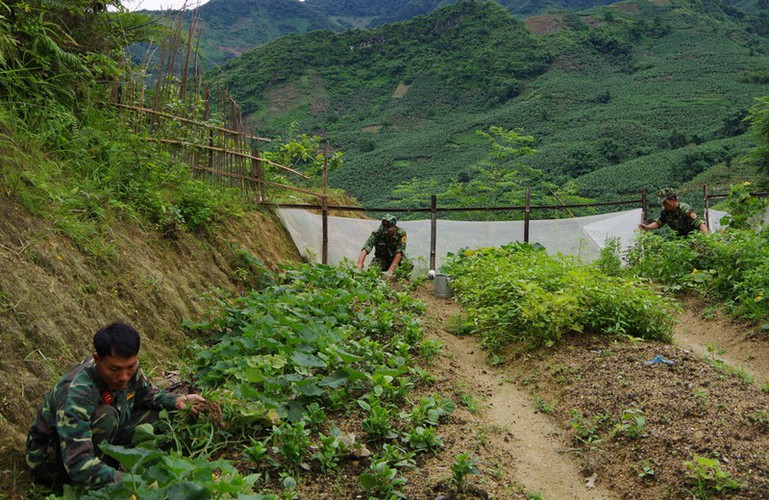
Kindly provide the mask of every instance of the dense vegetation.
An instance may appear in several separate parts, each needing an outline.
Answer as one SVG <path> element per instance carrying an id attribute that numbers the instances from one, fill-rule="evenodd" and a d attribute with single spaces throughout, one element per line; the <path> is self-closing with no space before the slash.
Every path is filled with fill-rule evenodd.
<path id="1" fill-rule="evenodd" d="M 613 277 L 572 259 L 547 255 L 543 247 L 519 243 L 513 243 L 506 246 L 475 251 L 467 250 L 455 256 L 443 267 L 453 276 L 452 287 L 460 298 L 467 315 L 465 328 L 481 336 L 484 344 L 498 354 L 507 346 L 525 344 L 532 347 L 551 346 L 571 334 L 604 334 L 639 337 L 651 340 L 671 341 L 673 318 L 676 306 L 673 301 L 660 295 L 652 288 L 642 284 L 638 279 Z"/>
<path id="2" fill-rule="evenodd" d="M 170 234 L 177 230 L 206 231 L 223 218 L 240 212 L 237 197 L 193 178 L 188 165 L 180 163 L 168 151 L 142 139 L 147 131 L 136 134 L 113 108 L 106 107 L 111 83 L 127 75 L 123 52 L 126 40 L 139 40 L 152 36 L 145 16 L 107 12 L 105 5 L 88 1 L 70 2 L 66 5 L 44 1 L 10 3 L 0 2 L 0 11 L 7 15 L 0 17 L 0 92 L 4 103 L 0 110 L 0 149 L 4 157 L 0 165 L 0 177 L 5 192 L 14 194 L 33 213 L 53 222 L 56 228 L 72 237 L 79 246 L 93 255 L 108 256 L 112 253 L 110 224 L 118 220 L 129 220 Z M 116 1 L 108 4 L 116 7 L 121 4 Z"/>
<path id="3" fill-rule="evenodd" d="M 734 185 L 723 207 L 731 215 L 724 221 L 729 223 L 725 230 L 709 235 L 694 234 L 685 239 L 662 235 L 646 233 L 639 235 L 637 244 L 623 257 L 629 266 L 621 272 L 653 280 L 676 292 L 697 294 L 710 303 L 722 307 L 735 316 L 760 324 L 769 321 L 769 298 L 764 298 L 769 292 L 769 233 L 762 229 L 766 226 L 762 219 L 767 205 L 766 201 L 749 195 L 750 183 Z M 768 329 L 769 323 L 762 327 Z"/>
<path id="4" fill-rule="evenodd" d="M 606 199 L 625 193 L 683 183 L 713 165 L 736 162 L 750 146 L 743 121 L 755 98 L 767 94 L 766 39 L 752 33 L 743 16 L 718 10 L 714 4 L 662 6 L 639 2 L 541 18 L 555 31 L 536 36 L 497 4 L 470 0 L 435 11 L 427 16 L 366 31 L 354 30 L 339 34 L 327 32 L 288 36 L 253 51 L 211 73 L 212 82 L 228 86 L 239 98 L 253 121 L 264 131 L 279 130 L 292 122 L 327 136 L 333 145 L 346 152 L 346 163 L 330 180 L 371 206 L 397 203 L 393 188 L 414 178 L 435 183 L 438 193 L 444 192 L 453 180 L 471 180 L 479 175 L 479 161 L 488 155 L 485 142 L 475 134 L 497 126 L 535 137 L 534 152 L 526 161 L 559 187 L 576 178 L 581 195 Z"/>
<path id="5" fill-rule="evenodd" d="M 81 498 L 190 497 L 238 498 L 255 490 L 270 498 L 293 498 L 307 475 L 311 483 L 330 480 L 328 474 L 360 475 L 356 489 L 373 498 L 402 498 L 403 471 L 416 467 L 415 457 L 422 453 L 437 453 L 443 445 L 437 427 L 454 409 L 453 401 L 430 391 L 431 375 L 417 363 L 436 354 L 440 345 L 424 338 L 419 316 L 425 307 L 406 292 L 396 292 L 374 272 L 356 273 L 351 269 L 304 265 L 287 268 L 279 274 L 268 273 L 253 257 L 244 253 L 251 265 L 243 270 L 263 287 L 237 299 L 223 299 L 209 321 L 190 326 L 193 359 L 185 370 L 203 390 L 208 408 L 197 417 L 168 421 L 171 438 L 161 439 L 144 426 L 144 443 L 133 451 L 113 446 L 106 449 L 127 468 L 125 479 Z M 364 468 L 351 466 L 351 458 L 365 462 Z M 171 447 L 170 456 L 157 448 Z"/>

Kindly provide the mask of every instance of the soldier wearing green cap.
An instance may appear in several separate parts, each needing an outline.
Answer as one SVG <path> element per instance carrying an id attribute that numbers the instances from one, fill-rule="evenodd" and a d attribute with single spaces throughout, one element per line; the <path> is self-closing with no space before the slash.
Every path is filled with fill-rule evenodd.
<path id="1" fill-rule="evenodd" d="M 183 409 L 190 406 L 193 413 L 198 413 L 194 406 L 206 401 L 197 394 L 179 395 L 154 387 L 140 368 L 137 359 L 140 343 L 139 333 L 128 324 L 114 323 L 98 330 L 93 339 L 94 354 L 68 371 L 46 396 L 30 428 L 26 445 L 26 462 L 35 481 L 51 485 L 70 483 L 96 488 L 119 480 L 120 476 L 115 463 L 103 456 L 98 446 L 103 442 L 130 447 L 137 425 L 144 423 L 152 423 L 157 420 L 159 410 Z"/>
<path id="2" fill-rule="evenodd" d="M 397 270 L 399 274 L 408 275 L 414 266 L 405 254 L 407 238 L 406 232 L 401 228 L 397 226 L 397 218 L 389 214 L 383 216 L 379 228 L 370 234 L 359 255 L 357 266 L 359 270 L 363 267 L 367 255 L 375 248 L 375 255 L 370 265 L 379 268 L 390 276 Z"/>
<path id="3" fill-rule="evenodd" d="M 661 190 L 657 193 L 659 201 L 663 207 L 659 217 L 648 224 L 639 224 L 639 229 L 646 230 L 654 230 L 666 225 L 677 232 L 679 236 L 685 236 L 698 229 L 703 235 L 709 232 L 704 220 L 698 217 L 692 207 L 677 200 L 677 195 L 672 188 L 666 188 Z"/>

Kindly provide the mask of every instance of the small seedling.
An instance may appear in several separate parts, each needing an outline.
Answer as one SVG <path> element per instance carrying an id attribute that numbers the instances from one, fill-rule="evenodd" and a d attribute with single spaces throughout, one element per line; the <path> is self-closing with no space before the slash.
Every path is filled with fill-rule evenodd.
<path id="1" fill-rule="evenodd" d="M 406 498 L 400 489 L 407 481 L 398 475 L 398 470 L 390 466 L 386 460 L 380 459 L 372 461 L 368 471 L 359 477 L 359 482 L 362 487 L 370 497 L 392 499 Z"/>
<path id="2" fill-rule="evenodd" d="M 546 400 L 540 396 L 536 396 L 534 402 L 535 408 L 539 411 L 546 414 L 551 414 L 555 409 L 554 405 Z"/>
<path id="3" fill-rule="evenodd" d="M 407 433 L 403 440 L 408 443 L 412 450 L 419 452 L 428 451 L 434 454 L 443 447 L 443 440 L 436 434 L 435 429 L 430 427 L 426 428 L 418 426 Z"/>
<path id="4" fill-rule="evenodd" d="M 656 473 L 651 462 L 647 460 L 641 461 L 641 471 L 638 476 L 643 479 L 652 479 L 656 477 Z"/>
<path id="5" fill-rule="evenodd" d="M 724 492 L 737 490 L 741 488 L 740 484 L 732 478 L 730 473 L 721 469 L 721 465 L 718 459 L 714 458 L 709 458 L 695 455 L 693 461 L 683 463 L 689 471 L 688 478 L 694 483 L 692 493 L 699 498 L 707 498 L 714 494 L 718 495 Z"/>
<path id="6" fill-rule="evenodd" d="M 457 455 L 454 462 L 450 466 L 452 473 L 452 479 L 454 483 L 459 491 L 464 491 L 466 484 L 466 479 L 468 475 L 477 475 L 481 473 L 477 466 L 478 460 L 468 453 L 462 453 Z"/>
<path id="7" fill-rule="evenodd" d="M 644 437 L 647 435 L 645 431 L 646 419 L 642 410 L 632 408 L 630 409 L 625 409 L 621 415 L 620 422 L 615 425 L 613 432 L 614 435 L 623 434 L 631 438 L 636 439 Z"/>

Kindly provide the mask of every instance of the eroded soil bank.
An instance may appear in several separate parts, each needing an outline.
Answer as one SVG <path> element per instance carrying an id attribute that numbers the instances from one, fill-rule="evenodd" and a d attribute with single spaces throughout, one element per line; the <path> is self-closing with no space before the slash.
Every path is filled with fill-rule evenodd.
<path id="1" fill-rule="evenodd" d="M 145 231 L 132 225 L 114 223 L 109 238 L 114 253 L 98 258 L 86 255 L 51 224 L 31 215 L 14 200 L 0 194 L 0 277 L 0 344 L 4 353 L 0 358 L 0 496 L 11 495 L 27 481 L 22 453 L 27 429 L 43 396 L 62 372 L 91 353 L 92 336 L 98 328 L 114 321 L 130 321 L 143 335 L 141 360 L 144 370 L 158 378 L 179 355 L 185 344 L 183 321 L 198 321 L 212 305 L 211 297 L 217 294 L 237 293 L 248 286 L 249 269 L 238 252 L 245 250 L 269 266 L 281 262 L 300 261 L 299 255 L 288 234 L 271 213 L 254 211 L 210 234 L 178 234 L 175 239 L 164 238 L 151 227 Z"/>

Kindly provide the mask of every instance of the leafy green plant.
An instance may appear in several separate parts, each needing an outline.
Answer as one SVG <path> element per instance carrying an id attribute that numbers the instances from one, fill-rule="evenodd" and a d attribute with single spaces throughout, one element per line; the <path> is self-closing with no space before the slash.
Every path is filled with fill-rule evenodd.
<path id="1" fill-rule="evenodd" d="M 598 444 L 602 441 L 599 434 L 601 428 L 606 422 L 610 420 L 609 416 L 604 414 L 597 414 L 589 416 L 585 416 L 578 409 L 573 409 L 568 412 L 571 416 L 570 424 L 575 433 L 575 437 L 577 441 L 588 446 L 594 446 Z"/>
<path id="2" fill-rule="evenodd" d="M 750 195 L 750 191 L 751 183 L 747 181 L 742 183 L 736 184 L 731 187 L 726 199 L 718 206 L 729 214 L 722 219 L 721 223 L 727 225 L 731 229 L 739 229 L 760 230 L 763 225 L 763 217 L 767 204 L 767 200 Z"/>
<path id="3" fill-rule="evenodd" d="M 666 238 L 647 232 L 639 235 L 637 245 L 628 253 L 629 270 L 639 276 L 655 280 L 673 291 L 697 293 L 708 301 L 723 305 L 726 311 L 738 317 L 759 322 L 769 317 L 769 301 L 764 300 L 764 292 L 769 289 L 769 249 L 763 235 L 752 230 L 728 229 L 724 231 L 706 235 L 695 234 L 685 238 Z"/>
<path id="4" fill-rule="evenodd" d="M 434 428 L 417 426 L 407 432 L 403 438 L 404 441 L 409 444 L 411 449 L 420 452 L 430 452 L 434 454 L 443 447 L 443 442 L 442 437 L 438 436 Z"/>
<path id="5" fill-rule="evenodd" d="M 541 412 L 547 414 L 551 414 L 555 410 L 555 406 L 553 403 L 549 402 L 540 396 L 535 396 L 534 403 L 536 409 Z"/>
<path id="6" fill-rule="evenodd" d="M 241 475 L 234 466 L 225 460 L 193 459 L 187 458 L 176 453 L 166 454 L 158 449 L 141 447 L 129 448 L 113 445 L 105 444 L 101 446 L 105 453 L 118 461 L 127 471 L 122 480 L 92 492 L 81 492 L 78 497 L 86 499 L 123 498 L 175 497 L 194 498 L 237 498 L 243 494 L 253 495 L 253 487 L 260 478 L 260 474 Z M 278 500 L 276 496 L 256 495 L 261 498 Z"/>
<path id="7" fill-rule="evenodd" d="M 440 397 L 442 396 L 434 394 L 420 398 L 419 404 L 413 407 L 410 414 L 403 414 L 402 417 L 408 419 L 412 425 L 419 426 L 437 426 L 441 419 L 453 413 L 456 407 L 454 403 L 451 399 Z"/>
<path id="8" fill-rule="evenodd" d="M 469 412 L 473 413 L 477 413 L 479 410 L 479 405 L 477 401 L 473 395 L 469 393 L 463 393 L 459 395 L 459 400 L 462 405 L 466 407 Z"/>
<path id="9" fill-rule="evenodd" d="M 381 459 L 374 459 L 371 463 L 367 472 L 361 475 L 359 479 L 359 483 L 370 497 L 387 500 L 401 499 L 406 497 L 400 490 L 406 482 L 405 478 L 399 476 L 397 468 L 390 466 L 387 460 Z"/>
<path id="10" fill-rule="evenodd" d="M 274 467 L 279 464 L 271 457 L 270 452 L 271 448 L 266 440 L 260 440 L 252 439 L 252 442 L 248 445 L 244 447 L 244 456 L 253 462 L 259 467 L 270 466 Z"/>
<path id="11" fill-rule="evenodd" d="M 320 444 L 318 451 L 312 455 L 313 459 L 318 461 L 321 467 L 324 472 L 335 470 L 338 466 L 340 459 L 345 455 L 347 448 L 344 441 L 335 436 L 324 436 L 319 436 Z"/>
<path id="12" fill-rule="evenodd" d="M 428 340 L 423 340 L 419 345 L 421 356 L 426 359 L 433 359 L 439 353 L 441 348 L 443 344 L 442 342 L 434 339 L 430 339 Z"/>
<path id="13" fill-rule="evenodd" d="M 585 266 L 571 259 L 548 256 L 540 246 L 515 243 L 500 248 L 465 251 L 451 258 L 446 267 L 455 278 L 453 287 L 475 328 L 483 337 L 483 344 L 495 350 L 511 343 L 525 343 L 531 346 L 552 345 L 566 335 L 579 334 L 586 331 L 616 335 L 629 335 L 666 341 L 670 339 L 676 304 L 637 279 L 603 275 L 590 266 Z"/>
<path id="14" fill-rule="evenodd" d="M 309 467 L 304 461 L 310 451 L 311 442 L 309 436 L 311 431 L 305 428 L 305 422 L 301 421 L 293 425 L 286 423 L 278 427 L 273 427 L 272 434 L 272 440 L 274 444 L 272 450 L 276 454 L 283 458 L 285 466 L 293 471 L 299 468 L 308 469 Z"/>
<path id="15" fill-rule="evenodd" d="M 594 264 L 597 268 L 607 275 L 612 276 L 617 276 L 621 274 L 622 270 L 621 243 L 617 237 L 607 239 L 604 246 L 601 249 L 599 253 L 599 257 Z"/>
<path id="16" fill-rule="evenodd" d="M 378 458 L 386 461 L 399 469 L 412 469 L 416 467 L 415 455 L 414 451 L 406 450 L 395 444 L 389 444 L 385 443 L 379 453 Z"/>
<path id="17" fill-rule="evenodd" d="M 641 471 L 637 476 L 643 479 L 652 479 L 656 477 L 656 470 L 655 472 L 652 462 L 645 460 L 640 463 Z"/>
<path id="18" fill-rule="evenodd" d="M 369 439 L 376 441 L 388 439 L 394 439 L 399 436 L 392 424 L 393 414 L 388 408 L 384 407 L 377 403 L 370 404 L 362 400 L 358 400 L 358 405 L 366 411 L 367 415 L 361 422 L 362 427 Z"/>
<path id="19" fill-rule="evenodd" d="M 631 408 L 623 410 L 618 423 L 616 423 L 613 429 L 613 435 L 621 434 L 633 439 L 638 439 L 647 436 L 646 431 L 646 418 L 642 410 L 634 408 Z"/>
<path id="20" fill-rule="evenodd" d="M 462 453 L 457 455 L 450 467 L 452 474 L 452 480 L 459 491 L 463 491 L 466 487 L 467 477 L 469 475 L 477 475 L 481 473 L 477 466 L 478 462 L 477 458 L 468 453 Z"/>
<path id="21" fill-rule="evenodd" d="M 733 479 L 730 473 L 721 469 L 721 465 L 718 459 L 694 455 L 694 461 L 683 462 L 688 471 L 687 477 L 693 482 L 693 487 L 692 492 L 699 498 L 710 498 L 711 495 L 717 495 L 725 492 L 739 490 L 741 487 L 740 483 Z"/>

